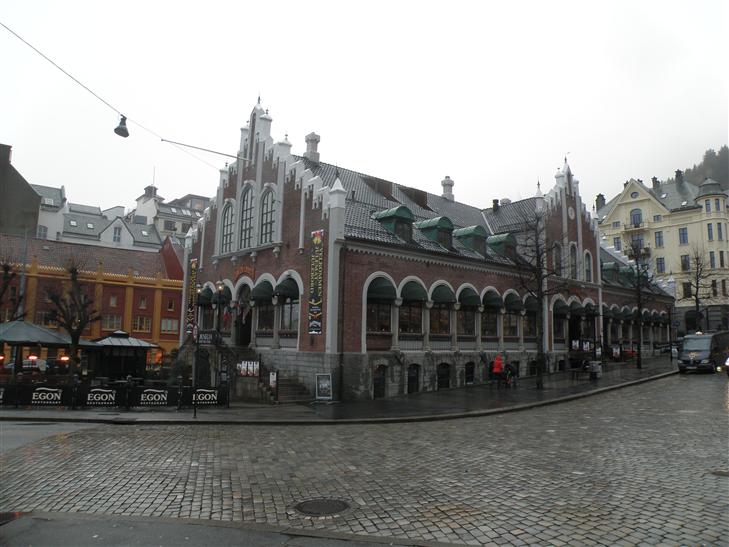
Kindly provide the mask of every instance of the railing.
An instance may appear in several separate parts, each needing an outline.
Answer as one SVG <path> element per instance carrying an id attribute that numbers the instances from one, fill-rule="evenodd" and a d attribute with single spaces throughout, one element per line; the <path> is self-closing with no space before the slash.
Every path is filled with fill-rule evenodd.
<path id="1" fill-rule="evenodd" d="M 414 333 L 399 333 L 399 347 L 403 350 L 407 351 L 422 350 L 423 348 L 423 335 Z"/>
<path id="2" fill-rule="evenodd" d="M 392 345 L 392 333 L 388 332 L 369 332 L 368 331 L 366 341 L 368 351 L 385 351 L 390 349 Z"/>

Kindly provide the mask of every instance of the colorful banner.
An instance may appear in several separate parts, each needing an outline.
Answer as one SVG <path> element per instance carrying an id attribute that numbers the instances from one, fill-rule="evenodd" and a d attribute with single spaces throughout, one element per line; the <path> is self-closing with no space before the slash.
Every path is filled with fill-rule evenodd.
<path id="1" fill-rule="evenodd" d="M 310 268 L 310 286 L 308 308 L 309 335 L 322 335 L 322 304 L 323 282 L 323 242 L 324 230 L 319 230 L 311 233 L 312 242 L 312 246 Z"/>
<path id="2" fill-rule="evenodd" d="M 189 326 L 195 324 L 195 311 L 197 295 L 197 270 L 198 263 L 197 259 L 190 259 L 188 286 L 186 322 Z"/>

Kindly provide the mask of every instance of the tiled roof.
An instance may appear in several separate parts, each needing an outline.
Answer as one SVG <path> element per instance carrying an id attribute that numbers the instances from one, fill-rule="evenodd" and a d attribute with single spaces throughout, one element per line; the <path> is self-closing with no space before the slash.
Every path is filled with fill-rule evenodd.
<path id="1" fill-rule="evenodd" d="M 111 221 L 102 216 L 90 215 L 75 213 L 64 213 L 64 233 L 71 234 L 98 239 L 99 234 L 106 228 Z"/>
<path id="2" fill-rule="evenodd" d="M 52 205 L 49 203 L 44 203 L 44 199 L 48 199 L 53 200 L 52 206 L 59 207 L 62 205 L 63 199 L 63 194 L 61 188 L 57 188 L 34 184 L 29 185 L 41 196 L 41 204 L 48 205 Z"/>
<path id="3" fill-rule="evenodd" d="M 633 181 L 637 184 L 643 187 L 649 194 L 670 211 L 677 211 L 683 209 L 690 209 L 698 207 L 695 201 L 699 194 L 699 187 L 685 181 L 679 182 L 675 181 L 661 183 L 655 190 L 651 187 L 647 186 L 640 181 Z M 600 223 L 618 201 L 623 191 L 610 200 L 596 212 Z"/>
<path id="4" fill-rule="evenodd" d="M 121 274 L 127 274 L 130 269 L 141 276 L 154 277 L 159 271 L 165 278 L 168 275 L 160 253 L 137 250 L 106 247 L 38 239 L 28 239 L 27 260 L 29 264 L 32 258 L 36 256 L 40 266 L 64 268 L 68 263 L 69 259 L 73 259 L 83 265 L 82 270 L 95 270 L 99 261 L 106 272 Z M 20 261 L 23 254 L 23 238 L 4 234 L 0 234 L 0 248 L 16 261 Z"/>
<path id="5" fill-rule="evenodd" d="M 180 220 L 186 220 L 191 222 L 201 217 L 203 215 L 200 211 L 176 205 L 171 205 L 163 203 L 158 203 L 158 212 L 166 215 L 173 216 Z"/>
<path id="6" fill-rule="evenodd" d="M 481 256 L 467 248 L 454 237 L 453 248 L 449 250 L 428 238 L 415 227 L 412 231 L 412 242 L 406 242 L 384 228 L 382 224 L 372 218 L 374 214 L 404 204 L 413 214 L 415 222 L 446 216 L 453 222 L 455 228 L 459 228 L 480 225 L 486 229 L 480 209 L 458 202 L 452 202 L 444 198 L 415 189 L 401 186 L 395 183 L 325 163 L 318 163 L 299 156 L 293 158 L 302 160 L 314 176 L 319 176 L 325 185 L 332 187 L 338 175 L 341 182 L 347 192 L 345 216 L 345 236 L 352 239 L 365 240 L 382 244 L 396 246 L 406 249 L 484 260 Z M 490 251 L 486 260 L 507 264 L 511 263 L 508 259 Z"/>
<path id="7" fill-rule="evenodd" d="M 530 222 L 535 218 L 536 204 L 536 198 L 532 197 L 521 200 L 499 205 L 498 209 L 494 212 L 493 207 L 483 210 L 491 230 L 495 233 L 517 232 L 525 229 Z"/>
<path id="8" fill-rule="evenodd" d="M 157 229 L 154 225 L 136 224 L 125 220 L 124 223 L 132 235 L 136 244 L 142 244 L 160 246 L 162 242 L 162 240 Z"/>
<path id="9" fill-rule="evenodd" d="M 91 206 L 79 204 L 69 203 L 69 211 L 74 213 L 78 213 L 88 215 L 96 215 L 101 216 L 102 214 L 100 207 L 96 206 Z"/>

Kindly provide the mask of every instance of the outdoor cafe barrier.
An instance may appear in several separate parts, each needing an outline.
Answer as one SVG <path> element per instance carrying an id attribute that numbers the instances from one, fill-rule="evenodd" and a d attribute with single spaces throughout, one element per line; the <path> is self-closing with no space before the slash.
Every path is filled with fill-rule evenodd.
<path id="1" fill-rule="evenodd" d="M 193 387 L 176 385 L 161 387 L 139 386 L 124 382 L 106 386 L 89 386 L 83 385 L 58 387 L 33 384 L 11 384 L 0 387 L 0 405 L 20 407 L 44 407 L 59 406 L 71 408 L 104 407 L 116 407 L 129 409 L 133 407 L 166 407 L 175 406 L 179 409 L 194 406 L 198 407 L 227 405 L 228 389 L 224 386 L 209 389 L 198 388 L 193 391 Z"/>

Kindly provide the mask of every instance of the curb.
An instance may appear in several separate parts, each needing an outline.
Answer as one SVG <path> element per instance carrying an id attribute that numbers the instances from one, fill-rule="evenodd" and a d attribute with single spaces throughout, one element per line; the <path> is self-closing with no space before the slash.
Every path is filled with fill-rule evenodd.
<path id="1" fill-rule="evenodd" d="M 477 410 L 465 412 L 412 416 L 369 418 L 303 420 L 282 419 L 242 420 L 238 419 L 220 420 L 166 420 L 162 419 L 140 420 L 133 418 L 90 418 L 54 417 L 38 416 L 34 417 L 26 416 L 17 417 L 7 416 L 0 416 L 0 421 L 61 422 L 70 423 L 93 423 L 111 425 L 244 425 L 248 426 L 295 425 L 305 425 L 309 426 L 324 425 L 354 425 L 422 422 L 451 420 L 478 417 L 513 412 L 575 400 L 679 374 L 677 369 L 613 385 L 573 394 L 556 397 L 552 399 L 514 405 L 502 408 Z"/>

